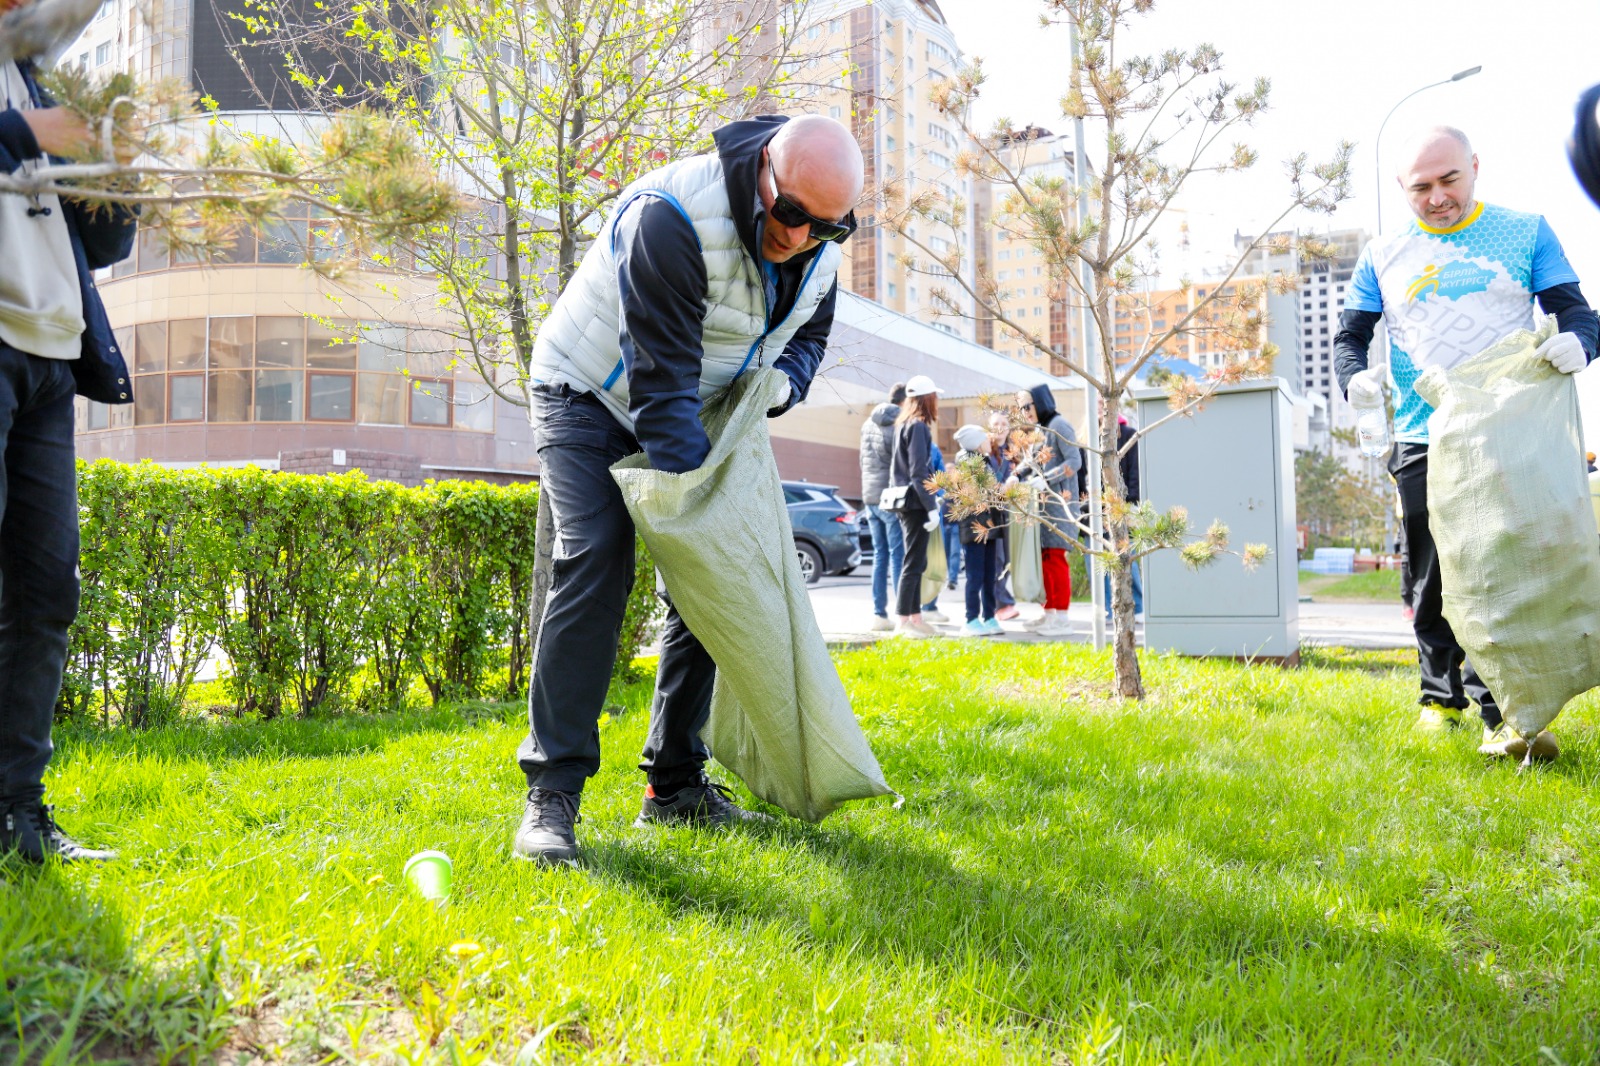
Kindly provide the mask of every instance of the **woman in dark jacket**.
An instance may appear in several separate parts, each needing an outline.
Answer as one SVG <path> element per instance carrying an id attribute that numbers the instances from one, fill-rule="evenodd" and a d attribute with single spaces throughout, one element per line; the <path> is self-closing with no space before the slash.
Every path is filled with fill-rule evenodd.
<path id="1" fill-rule="evenodd" d="M 959 534 L 966 578 L 966 622 L 959 635 L 966 637 L 997 635 L 1004 631 L 996 619 L 996 600 L 999 548 L 1005 541 L 1005 512 L 1003 508 L 991 508 L 960 518 Z M 994 455 L 989 436 L 981 426 L 969 424 L 956 430 L 955 438 L 961 449 L 956 458 L 956 466 L 979 479 L 979 485 L 998 484 L 1002 481 L 1002 465 Z"/>
<path id="2" fill-rule="evenodd" d="M 901 635 L 914 638 L 937 636 L 937 632 L 922 616 L 921 584 L 926 565 L 929 532 L 939 526 L 938 507 L 934 494 L 924 483 L 932 476 L 933 427 L 937 424 L 939 388 L 926 375 L 915 375 L 906 384 L 906 400 L 897 419 L 889 482 L 892 487 L 909 486 L 904 507 L 898 514 L 904 539 L 904 556 L 897 589 L 896 611 Z"/>

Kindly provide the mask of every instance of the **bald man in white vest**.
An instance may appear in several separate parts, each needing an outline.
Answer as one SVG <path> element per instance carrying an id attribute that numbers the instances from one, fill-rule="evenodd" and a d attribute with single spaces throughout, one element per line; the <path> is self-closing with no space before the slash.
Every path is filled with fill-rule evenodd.
<path id="1" fill-rule="evenodd" d="M 846 127 L 821 116 L 765 116 L 724 126 L 714 134 L 715 150 L 648 173 L 626 188 L 535 341 L 532 394 L 541 480 L 555 523 L 555 560 L 529 689 L 529 735 L 517 755 L 530 789 L 514 845 L 516 856 L 546 862 L 570 862 L 578 856 L 575 829 L 584 784 L 600 767 L 598 729 L 634 571 L 634 529 L 609 466 L 642 449 L 655 469 L 679 473 L 700 467 L 710 445 L 698 416 L 703 402 L 748 370 L 771 365 L 787 374 L 789 387 L 774 417 L 804 399 L 825 352 L 834 314 L 841 243 L 857 226 L 852 212 L 864 185 L 862 154 Z M 756 816 L 739 807 L 703 770 L 709 754 L 699 736 L 709 712 L 715 665 L 669 602 L 648 737 L 640 766 L 648 779 L 637 825 L 728 826 Z"/>

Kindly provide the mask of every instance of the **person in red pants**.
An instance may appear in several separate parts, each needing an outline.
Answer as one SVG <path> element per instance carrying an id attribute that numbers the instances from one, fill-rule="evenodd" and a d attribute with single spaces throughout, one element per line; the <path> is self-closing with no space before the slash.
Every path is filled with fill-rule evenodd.
<path id="1" fill-rule="evenodd" d="M 1021 425 L 1034 425 L 1036 435 L 1018 469 L 1019 479 L 1028 481 L 1041 492 L 1041 513 L 1044 520 L 1041 530 L 1042 570 L 1046 596 L 1044 617 L 1031 627 L 1036 634 L 1048 637 L 1070 636 L 1071 629 L 1067 612 L 1071 602 L 1071 573 L 1065 552 L 1072 541 L 1079 470 L 1083 464 L 1083 454 L 1071 424 L 1057 411 L 1049 386 L 1041 385 L 1017 394 Z"/>

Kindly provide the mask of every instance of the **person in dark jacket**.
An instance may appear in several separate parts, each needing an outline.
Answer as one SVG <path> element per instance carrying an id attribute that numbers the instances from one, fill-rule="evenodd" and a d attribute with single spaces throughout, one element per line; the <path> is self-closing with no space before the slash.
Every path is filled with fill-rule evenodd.
<path id="1" fill-rule="evenodd" d="M 1014 464 L 1009 454 L 1011 450 L 1011 419 L 1005 411 L 992 411 L 989 418 L 990 454 L 997 467 L 997 479 L 1002 485 L 1013 479 Z M 996 620 L 1003 621 L 1016 618 L 1020 613 L 1009 587 L 1009 538 L 1000 537 L 996 546 Z"/>
<path id="2" fill-rule="evenodd" d="M 898 514 L 905 543 L 905 553 L 897 589 L 896 608 L 901 636 L 923 638 L 939 635 L 922 616 L 921 585 L 927 561 L 928 537 L 939 525 L 938 500 L 925 483 L 933 476 L 933 431 L 938 419 L 938 396 L 941 391 L 926 375 L 915 375 L 906 383 L 906 400 L 896 423 L 896 440 L 890 479 L 891 487 L 908 487 L 904 507 Z"/>
<path id="3" fill-rule="evenodd" d="M 893 426 L 905 397 L 905 383 L 896 383 L 891 390 L 888 402 L 879 404 L 862 424 L 860 439 L 860 459 L 863 504 L 874 553 L 871 580 L 874 611 L 873 631 L 892 631 L 895 624 L 888 619 L 888 591 L 897 585 L 903 558 L 904 543 L 898 519 L 878 506 L 882 493 L 888 486 L 893 443 Z"/>
<path id="4" fill-rule="evenodd" d="M 714 132 L 715 152 L 668 164 L 631 184 L 538 333 L 531 375 L 542 493 L 551 501 L 557 551 L 530 682 L 529 734 L 517 754 L 530 791 L 512 849 L 521 858 L 562 863 L 577 858 L 576 824 L 582 788 L 600 766 L 598 730 L 634 572 L 635 528 L 609 467 L 641 449 L 655 470 L 681 474 L 701 467 L 711 446 L 699 416 L 703 399 L 729 386 L 747 369 L 770 364 L 789 379 L 775 417 L 805 397 L 824 355 L 833 321 L 842 242 L 856 227 L 852 213 L 863 187 L 863 157 L 850 131 L 830 118 L 771 116 L 728 124 Z M 636 825 L 727 826 L 753 818 L 704 774 L 709 752 L 699 736 L 709 714 L 716 665 L 669 601 L 650 723 L 641 765 L 648 781 Z"/>
<path id="5" fill-rule="evenodd" d="M 44 774 L 52 754 L 51 727 L 68 648 L 68 629 L 77 612 L 79 539 L 74 442 L 74 393 L 107 403 L 132 402 L 126 367 L 115 343 L 90 271 L 121 261 L 131 250 L 137 221 L 129 208 L 97 209 L 70 199 L 0 193 L 0 382 L 0 446 L 5 458 L 0 482 L 0 684 L 0 860 L 12 853 L 29 862 L 107 860 L 115 853 L 83 846 L 62 832 L 45 800 Z M 50 102 L 36 84 L 31 60 L 0 63 L 0 168 L 13 175 L 35 172 L 83 153 L 90 134 L 80 118 Z M 0 14 L 22 5 L 0 0 Z"/>
<path id="6" fill-rule="evenodd" d="M 1118 414 L 1118 447 L 1120 453 L 1119 466 L 1124 487 L 1124 497 L 1129 505 L 1137 504 L 1141 501 L 1138 461 L 1138 447 L 1136 443 L 1130 446 L 1128 442 L 1134 437 L 1136 432 L 1125 415 Z M 1144 610 L 1141 573 L 1138 561 L 1134 560 L 1131 565 L 1132 593 L 1136 622 L 1142 622 Z M 1110 573 L 1103 576 L 1104 590 L 1105 616 L 1108 621 L 1111 617 L 1111 602 Z"/>
<path id="7" fill-rule="evenodd" d="M 966 576 L 966 622 L 959 634 L 967 638 L 1002 634 L 1003 630 L 997 619 L 996 588 L 1000 545 L 1004 543 L 1006 518 L 1003 508 L 990 508 L 959 519 L 957 525 Z M 979 485 L 1003 483 L 1002 465 L 995 455 L 988 433 L 980 426 L 968 423 L 956 430 L 955 439 L 960 448 L 956 458 L 956 466 L 972 475 Z"/>
<path id="8" fill-rule="evenodd" d="M 1041 385 L 1017 394 L 1017 403 L 1024 422 L 1037 426 L 1037 438 L 1030 446 L 1025 461 L 1019 465 L 1018 480 L 1033 480 L 1042 497 L 1041 564 L 1045 588 L 1045 614 L 1032 631 L 1047 637 L 1063 637 L 1072 633 L 1067 613 L 1071 600 L 1071 573 L 1065 550 L 1075 542 L 1075 522 L 1079 475 L 1084 457 L 1071 424 L 1056 408 L 1049 386 Z"/>

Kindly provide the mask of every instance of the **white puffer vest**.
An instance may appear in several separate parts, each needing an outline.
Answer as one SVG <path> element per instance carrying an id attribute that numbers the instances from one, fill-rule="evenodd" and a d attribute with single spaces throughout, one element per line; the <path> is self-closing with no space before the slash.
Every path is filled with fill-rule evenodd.
<path id="1" fill-rule="evenodd" d="M 531 376 L 539 383 L 562 384 L 598 395 L 623 426 L 633 431 L 627 380 L 622 363 L 619 334 L 620 300 L 614 244 L 615 227 L 626 211 L 643 197 L 658 197 L 672 203 L 692 224 L 704 257 L 708 279 L 699 395 L 702 401 L 726 387 L 746 369 L 763 366 L 777 357 L 798 328 L 812 317 L 834 282 L 842 254 L 837 243 L 823 243 L 809 265 L 792 311 L 780 322 L 769 322 L 760 268 L 741 243 L 732 215 L 720 158 L 712 153 L 687 159 L 645 174 L 627 188 L 536 337 Z"/>

